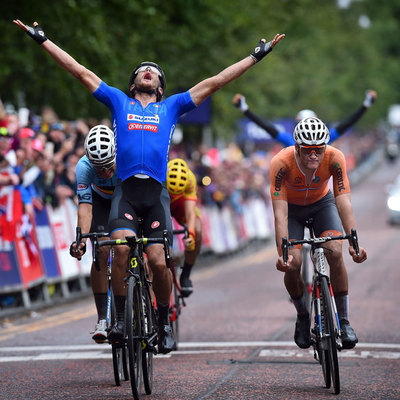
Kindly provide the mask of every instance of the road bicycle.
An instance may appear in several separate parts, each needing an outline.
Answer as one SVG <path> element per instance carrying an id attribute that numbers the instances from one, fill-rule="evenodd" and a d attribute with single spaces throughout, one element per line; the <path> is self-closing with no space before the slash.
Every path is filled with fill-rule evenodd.
<path id="1" fill-rule="evenodd" d="M 178 281 L 178 271 L 180 268 L 176 261 L 176 257 L 171 257 L 171 270 L 173 281 L 173 289 L 171 294 L 170 307 L 170 320 L 176 344 L 176 351 L 179 344 L 179 319 L 182 309 L 186 304 L 183 296 L 182 295 L 180 284 Z M 186 224 L 184 224 L 182 229 L 173 230 L 173 235 L 178 235 L 183 234 L 186 240 L 189 236 L 189 232 Z"/>
<path id="2" fill-rule="evenodd" d="M 125 345 L 120 343 L 110 343 L 112 347 L 112 355 L 115 385 L 119 387 L 123 378 L 125 381 L 129 380 L 129 374 L 127 362 L 127 350 Z M 113 249 L 110 249 L 107 261 L 107 267 L 106 271 L 107 281 L 107 293 L 106 330 L 108 333 L 116 320 L 114 299 L 111 284 L 111 274 L 113 254 Z M 79 226 L 76 229 L 76 237 L 77 249 L 83 238 L 89 238 L 92 242 L 92 257 L 93 263 L 97 271 L 100 271 L 100 266 L 98 260 L 99 238 L 108 237 L 110 234 L 103 232 L 95 232 L 84 234 L 83 235 Z"/>
<path id="3" fill-rule="evenodd" d="M 311 342 L 314 349 L 314 357 L 321 365 L 326 388 L 330 388 L 332 382 L 335 394 L 340 393 L 340 382 L 338 358 L 337 352 L 341 350 L 342 346 L 339 340 L 341 333 L 339 319 L 327 267 L 328 266 L 324 251 L 332 251 L 322 245 L 333 240 L 348 240 L 353 247 L 357 255 L 359 255 L 359 247 L 356 229 L 352 229 L 350 234 L 337 236 L 315 237 L 313 226 L 313 220 L 309 219 L 306 224 L 310 231 L 310 238 L 299 240 L 288 240 L 285 236 L 282 240 L 282 249 L 283 259 L 286 264 L 288 257 L 288 248 L 300 244 L 309 244 L 311 247 L 311 257 L 314 268 L 314 274 L 312 280 L 311 320 L 313 324 L 311 328 Z"/>
<path id="4" fill-rule="evenodd" d="M 146 394 L 151 394 L 153 383 L 153 355 L 158 353 L 156 347 L 158 334 L 157 315 L 153 300 L 151 287 L 152 283 L 144 251 L 146 245 L 156 243 L 163 244 L 167 267 L 170 268 L 171 262 L 169 247 L 168 231 L 164 230 L 162 238 L 147 238 L 142 236 L 142 220 L 139 219 L 139 236 L 126 236 L 125 239 L 107 240 L 99 242 L 98 247 L 106 246 L 125 245 L 130 246 L 127 268 L 128 275 L 125 279 L 127 286 L 127 291 L 125 307 L 124 342 L 128 350 L 129 372 L 133 397 L 137 400 L 141 393 L 141 384 L 142 380 Z"/>

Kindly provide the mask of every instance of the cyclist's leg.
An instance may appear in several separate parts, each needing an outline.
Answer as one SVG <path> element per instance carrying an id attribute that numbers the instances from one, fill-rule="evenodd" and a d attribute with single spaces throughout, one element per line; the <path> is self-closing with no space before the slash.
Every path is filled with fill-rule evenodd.
<path id="1" fill-rule="evenodd" d="M 149 265 L 153 274 L 153 288 L 157 301 L 159 332 L 159 351 L 166 354 L 175 348 L 175 343 L 170 325 L 169 316 L 169 308 L 170 298 L 172 291 L 172 278 L 171 271 L 167 269 L 163 245 L 159 244 L 151 244 L 146 249 Z M 162 237 L 163 230 L 168 230 L 170 242 L 172 243 L 172 221 L 170 213 L 169 197 L 167 188 L 154 181 L 149 183 L 153 188 L 152 197 L 147 193 L 148 204 L 143 222 L 143 227 L 144 235 L 148 237 Z"/>
<path id="2" fill-rule="evenodd" d="M 126 284 L 124 279 L 127 275 L 127 265 L 129 253 L 129 246 L 114 246 L 114 256 L 111 276 L 111 280 L 114 297 L 116 312 L 116 322 L 107 337 L 113 341 L 123 338 L 124 326 L 125 307 L 126 293 Z M 113 198 L 109 219 L 109 228 L 112 239 L 122 239 L 126 236 L 134 235 L 137 230 L 137 216 L 131 204 L 126 198 L 127 194 L 124 192 L 123 185 L 116 187 Z"/>
<path id="3" fill-rule="evenodd" d="M 301 274 L 302 250 L 300 246 L 296 246 L 288 252 L 293 255 L 293 264 L 296 268 L 293 272 L 285 272 L 284 281 L 287 290 L 296 309 L 297 313 L 294 336 L 294 339 L 297 345 L 301 348 L 307 348 L 311 345 L 310 324 L 310 318 L 306 302 L 304 296 L 304 282 Z M 288 212 L 288 229 L 289 239 L 302 239 L 304 236 L 304 228 L 306 219 L 309 217 L 309 207 L 289 205 Z"/>
<path id="4" fill-rule="evenodd" d="M 107 315 L 107 295 L 108 285 L 106 271 L 109 248 L 101 247 L 97 256 L 99 270 L 98 271 L 93 262 L 90 275 L 91 281 L 91 285 L 96 307 L 98 317 L 94 331 L 92 333 L 92 338 L 98 343 L 102 343 L 106 341 L 107 333 L 106 331 L 107 325 L 106 319 Z M 108 216 L 111 205 L 111 201 L 100 197 L 97 193 L 93 192 L 92 199 L 92 222 L 90 232 L 105 232 L 108 228 Z M 98 240 L 104 240 L 104 238 Z"/>

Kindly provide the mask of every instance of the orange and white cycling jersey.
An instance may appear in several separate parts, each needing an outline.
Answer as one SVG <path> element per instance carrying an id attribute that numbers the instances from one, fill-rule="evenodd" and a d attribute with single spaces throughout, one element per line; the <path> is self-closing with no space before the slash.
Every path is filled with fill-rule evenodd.
<path id="1" fill-rule="evenodd" d="M 185 209 L 184 205 L 185 201 L 192 201 L 197 202 L 197 183 L 196 178 L 192 171 L 188 168 L 188 179 L 183 193 L 178 195 L 170 193 L 170 205 L 171 215 L 181 224 L 186 223 L 185 216 Z M 199 218 L 200 214 L 196 206 L 196 214 Z"/>
<path id="2" fill-rule="evenodd" d="M 312 204 L 319 200 L 327 194 L 329 190 L 328 182 L 331 176 L 333 177 L 333 189 L 335 197 L 340 194 L 350 193 L 350 188 L 346 168 L 345 157 L 341 151 L 328 145 L 326 148 L 324 157 L 321 163 L 314 173 L 309 185 L 306 184 L 306 177 L 297 160 L 295 154 L 295 147 L 293 146 L 283 149 L 271 159 L 270 173 L 271 183 L 270 191 L 272 200 L 284 200 L 291 204 L 300 205 L 307 205 Z"/>

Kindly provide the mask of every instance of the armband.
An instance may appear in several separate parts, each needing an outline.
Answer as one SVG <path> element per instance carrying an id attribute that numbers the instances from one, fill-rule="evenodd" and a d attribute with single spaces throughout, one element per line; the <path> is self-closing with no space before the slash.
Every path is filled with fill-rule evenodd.
<path id="1" fill-rule="evenodd" d="M 273 48 L 271 46 L 272 41 L 266 43 L 261 40 L 260 41 L 253 51 L 250 55 L 250 56 L 254 61 L 254 63 L 256 63 L 266 56 L 269 52 L 271 52 Z"/>
<path id="2" fill-rule="evenodd" d="M 39 24 L 32 28 L 32 27 L 26 25 L 26 27 L 29 29 L 26 31 L 29 36 L 36 41 L 40 45 L 47 40 L 47 38 L 44 33 L 43 29 L 42 29 Z"/>

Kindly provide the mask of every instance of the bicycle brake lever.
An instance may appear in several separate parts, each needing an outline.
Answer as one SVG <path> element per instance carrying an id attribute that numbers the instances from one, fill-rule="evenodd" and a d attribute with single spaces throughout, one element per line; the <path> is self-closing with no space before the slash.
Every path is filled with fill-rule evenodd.
<path id="1" fill-rule="evenodd" d="M 285 266 L 286 265 L 288 260 L 288 241 L 287 237 L 283 237 L 282 240 L 282 255 Z"/>
<path id="2" fill-rule="evenodd" d="M 82 240 L 82 233 L 81 228 L 82 227 L 78 226 L 76 228 L 76 244 L 75 253 L 78 253 L 79 249 L 79 246 Z M 76 258 L 80 261 L 81 259 L 81 257 Z"/>
<path id="3" fill-rule="evenodd" d="M 351 243 L 354 249 L 357 256 L 361 255 L 360 254 L 359 251 L 358 238 L 356 230 L 354 229 L 355 228 L 351 229 Z"/>

